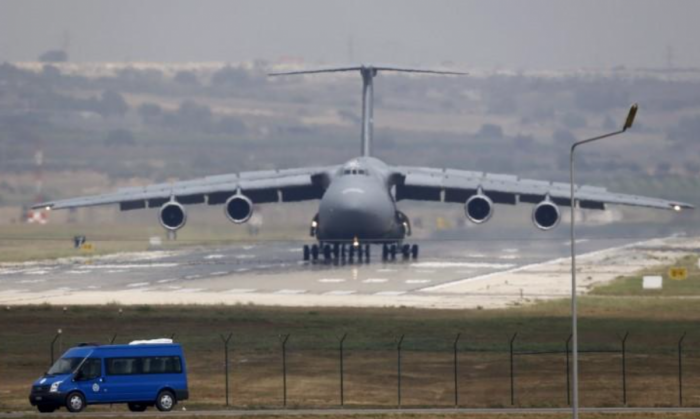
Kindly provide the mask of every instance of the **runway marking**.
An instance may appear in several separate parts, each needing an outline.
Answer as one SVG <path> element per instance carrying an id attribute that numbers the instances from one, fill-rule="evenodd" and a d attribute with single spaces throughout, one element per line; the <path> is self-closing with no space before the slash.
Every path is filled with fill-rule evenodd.
<path id="1" fill-rule="evenodd" d="M 108 270 L 106 273 L 110 274 L 121 273 L 128 272 L 125 270 Z"/>
<path id="2" fill-rule="evenodd" d="M 133 283 L 127 284 L 127 287 L 132 288 L 144 287 L 149 285 L 151 283 L 147 282 L 139 282 L 137 283 Z"/>
<path id="3" fill-rule="evenodd" d="M 229 274 L 231 272 L 225 271 L 216 271 L 218 272 L 213 272 L 208 275 L 212 276 L 221 276 Z"/>
<path id="4" fill-rule="evenodd" d="M 87 271 L 84 270 L 82 271 L 77 270 L 70 270 L 63 272 L 66 274 L 77 274 L 75 275 L 83 274 L 87 274 L 91 272 Z"/>
<path id="5" fill-rule="evenodd" d="M 485 268 L 492 269 L 506 269 L 511 268 L 517 265 L 512 264 L 496 263 L 482 263 L 460 262 L 419 262 L 417 263 L 412 263 L 410 266 L 413 268 L 466 268 L 481 269 Z"/>
<path id="6" fill-rule="evenodd" d="M 335 291 L 330 291 L 323 294 L 324 295 L 334 295 L 338 296 L 351 295 L 357 292 L 353 290 L 333 290 Z"/>
<path id="7" fill-rule="evenodd" d="M 323 283 L 341 283 L 346 281 L 345 279 L 337 278 L 322 278 L 324 279 L 319 279 L 318 282 Z"/>
<path id="8" fill-rule="evenodd" d="M 388 282 L 388 279 L 380 278 L 369 278 L 362 281 L 364 283 L 383 283 Z"/>
<path id="9" fill-rule="evenodd" d="M 184 279 L 189 280 L 201 278 L 201 275 L 197 274 L 193 274 L 195 275 L 189 275 L 184 277 Z"/>
<path id="10" fill-rule="evenodd" d="M 503 252 L 510 253 L 518 253 L 519 251 L 519 249 L 515 248 L 506 248 L 508 249 L 503 249 Z"/>
<path id="11" fill-rule="evenodd" d="M 93 265 L 84 265 L 79 268 L 86 270 L 93 270 L 128 269 L 140 269 L 161 268 L 165 268 L 176 267 L 180 265 L 177 263 L 146 263 L 142 264 L 115 264 Z"/>
<path id="12" fill-rule="evenodd" d="M 156 281 L 157 283 L 162 284 L 176 281 L 176 279 L 163 279 Z"/>
<path id="13" fill-rule="evenodd" d="M 221 259 L 225 257 L 225 255 L 219 254 L 212 254 L 205 256 L 204 259 L 208 260 Z"/>
<path id="14" fill-rule="evenodd" d="M 584 243 L 589 241 L 589 239 L 578 239 L 574 241 L 577 244 Z M 571 241 L 569 240 L 562 243 L 565 246 L 569 246 L 571 245 Z"/>
<path id="15" fill-rule="evenodd" d="M 47 270 L 37 269 L 39 270 L 29 270 L 24 272 L 25 275 L 44 275 L 50 272 Z"/>
<path id="16" fill-rule="evenodd" d="M 272 294 L 285 295 L 294 295 L 303 294 L 307 292 L 307 290 L 293 289 L 283 289 L 275 292 Z"/>
<path id="17" fill-rule="evenodd" d="M 457 285 L 489 279 L 498 275 L 514 273 L 529 269 L 556 264 L 571 260 L 570 256 L 537 263 L 525 265 L 502 271 L 495 272 L 475 277 L 462 279 L 416 290 L 422 292 L 430 292 L 451 287 Z M 577 256 L 577 259 L 588 258 L 615 251 L 622 250 L 627 248 L 640 246 L 647 243 L 672 238 L 672 236 L 660 239 L 658 238 L 636 242 L 621 246 L 609 248 L 582 254 Z"/>
<path id="18" fill-rule="evenodd" d="M 405 292 L 407 291 L 383 291 L 373 294 L 376 296 L 399 296 L 407 293 Z"/>
<path id="19" fill-rule="evenodd" d="M 20 284 L 33 284 L 46 282 L 46 279 L 24 279 L 26 280 L 21 280 L 16 283 Z"/>
<path id="20" fill-rule="evenodd" d="M 252 270 L 249 268 L 241 268 L 237 269 L 233 272 L 240 273 L 246 272 Z"/>
<path id="21" fill-rule="evenodd" d="M 165 288 L 172 290 L 179 290 L 183 288 L 182 286 L 168 286 Z"/>
<path id="22" fill-rule="evenodd" d="M 238 259 L 250 259 L 255 258 L 255 255 L 241 254 L 243 255 L 236 255 L 235 258 Z"/>
<path id="23" fill-rule="evenodd" d="M 203 288 L 183 288 L 176 290 L 173 292 L 180 293 L 193 293 L 200 292 L 206 290 Z"/>
<path id="24" fill-rule="evenodd" d="M 410 279 L 405 281 L 406 284 L 420 284 L 429 283 L 433 281 L 429 279 Z"/>
<path id="25" fill-rule="evenodd" d="M 100 286 L 95 285 L 91 285 L 86 288 L 92 290 L 100 289 L 102 287 Z"/>
<path id="26" fill-rule="evenodd" d="M 255 248 L 257 246 L 253 245 L 245 245 L 244 247 L 243 245 L 243 250 L 250 250 Z"/>
<path id="27" fill-rule="evenodd" d="M 394 272 L 398 271 L 395 269 L 391 269 L 385 268 L 383 269 L 379 269 L 375 272 L 382 273 L 387 273 Z"/>
<path id="28" fill-rule="evenodd" d="M 471 258 L 485 258 L 486 256 L 482 254 L 467 254 L 464 256 Z"/>
<path id="29" fill-rule="evenodd" d="M 227 291 L 225 291 L 225 293 L 232 294 L 241 294 L 252 293 L 256 291 L 256 289 L 231 289 Z"/>
<path id="30" fill-rule="evenodd" d="M 508 260 L 512 260 L 519 259 L 520 257 L 520 256 L 510 254 L 512 255 L 502 255 L 498 257 L 499 259 Z"/>

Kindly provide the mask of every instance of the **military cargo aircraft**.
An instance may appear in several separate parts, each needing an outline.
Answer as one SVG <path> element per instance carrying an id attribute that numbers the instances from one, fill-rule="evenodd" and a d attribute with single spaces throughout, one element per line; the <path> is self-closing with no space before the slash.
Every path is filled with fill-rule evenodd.
<path id="1" fill-rule="evenodd" d="M 257 204 L 320 200 L 318 211 L 310 220 L 310 233 L 319 243 L 302 247 L 304 260 L 354 258 L 370 260 L 370 245 L 382 245 L 382 259 L 395 259 L 398 254 L 406 258 L 418 258 L 419 246 L 405 243 L 406 238 L 411 235 L 411 224 L 408 216 L 398 209 L 396 202 L 406 200 L 431 201 L 462 204 L 467 218 L 475 224 L 485 223 L 493 216 L 495 204 L 515 205 L 519 203 L 533 204 L 532 223 L 542 231 L 557 227 L 561 217 L 559 206 L 570 206 L 570 184 L 524 179 L 516 176 L 439 168 L 398 166 L 390 165 L 372 156 L 373 110 L 373 79 L 381 71 L 459 75 L 464 73 L 365 65 L 357 66 L 270 74 L 274 76 L 336 72 L 359 71 L 363 81 L 361 156 L 340 165 L 246 172 L 207 177 L 199 179 L 120 189 L 106 194 L 53 201 L 37 204 L 34 208 L 61 209 L 116 204 L 124 211 L 148 208 L 159 208 L 159 222 L 172 233 L 186 225 L 187 215 L 185 206 L 193 204 L 223 205 L 225 216 L 236 225 L 248 222 Z M 604 187 L 575 186 L 576 203 L 582 209 L 603 210 L 607 204 L 627 205 L 679 211 L 693 206 L 682 202 L 608 192 Z"/>

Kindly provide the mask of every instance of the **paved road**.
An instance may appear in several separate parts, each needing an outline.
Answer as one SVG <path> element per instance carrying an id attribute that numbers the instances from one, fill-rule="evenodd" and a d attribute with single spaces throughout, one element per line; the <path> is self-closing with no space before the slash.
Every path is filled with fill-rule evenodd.
<path id="1" fill-rule="evenodd" d="M 90 417 L 139 417 L 150 416 L 169 417 L 173 416 L 182 417 L 215 416 L 227 417 L 261 416 L 297 416 L 304 417 L 312 416 L 395 415 L 399 413 L 428 416 L 455 414 L 484 415 L 504 415 L 513 414 L 538 416 L 545 415 L 559 415 L 571 412 L 569 408 L 448 408 L 422 409 L 309 409 L 239 410 L 185 411 L 180 410 L 167 413 L 162 413 L 151 410 L 141 413 L 132 413 L 124 411 L 116 412 L 90 412 L 89 408 L 81 416 L 89 413 Z M 686 414 L 700 415 L 700 408 L 654 408 L 632 407 L 621 407 L 617 408 L 582 408 L 581 412 L 590 413 L 613 414 Z M 33 412 L 9 412 L 0 414 L 0 418 L 16 418 L 25 417 Z M 65 412 L 57 412 L 50 415 L 52 417 L 76 417 L 76 415 Z"/>

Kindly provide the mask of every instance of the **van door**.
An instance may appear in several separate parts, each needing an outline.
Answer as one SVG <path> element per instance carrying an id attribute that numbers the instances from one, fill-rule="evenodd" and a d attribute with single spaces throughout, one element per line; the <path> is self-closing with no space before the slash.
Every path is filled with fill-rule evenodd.
<path id="1" fill-rule="evenodd" d="M 74 378 L 77 388 L 82 391 L 88 404 L 103 403 L 107 401 L 108 397 L 108 392 L 104 382 L 102 360 L 101 358 L 88 358 L 74 376 Z"/>

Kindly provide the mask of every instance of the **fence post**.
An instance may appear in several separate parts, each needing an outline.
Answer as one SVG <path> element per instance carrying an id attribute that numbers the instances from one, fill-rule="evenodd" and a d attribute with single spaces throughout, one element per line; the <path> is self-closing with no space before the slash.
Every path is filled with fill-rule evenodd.
<path id="1" fill-rule="evenodd" d="M 232 337 L 232 333 L 228 333 L 230 334 L 226 337 L 221 333 L 220 337 L 223 342 L 224 346 L 224 353 L 225 387 L 225 401 L 227 408 L 229 405 L 229 393 L 230 395 L 229 388 L 229 343 Z"/>
<path id="2" fill-rule="evenodd" d="M 622 375 L 623 405 L 627 405 L 627 393 L 626 370 L 626 343 L 629 333 L 630 332 L 626 332 L 626 333 L 622 339 Z"/>
<path id="3" fill-rule="evenodd" d="M 110 345 L 114 344 L 114 342 L 115 342 L 118 335 L 116 332 L 112 337 L 110 341 Z"/>
<path id="4" fill-rule="evenodd" d="M 340 384 L 340 404 L 342 408 L 344 405 L 344 342 L 347 336 L 347 332 L 340 338 L 339 345 L 339 362 Z"/>
<path id="5" fill-rule="evenodd" d="M 177 334 L 173 332 L 170 337 L 170 339 L 174 341 L 176 335 Z"/>
<path id="6" fill-rule="evenodd" d="M 401 402 L 402 404 L 401 395 L 402 391 L 401 384 L 402 375 L 401 374 L 402 361 L 401 357 L 402 345 L 405 335 L 402 335 L 397 343 L 397 402 L 398 408 L 401 408 Z"/>
<path id="7" fill-rule="evenodd" d="M 283 406 L 286 407 L 287 405 L 287 377 L 286 354 L 286 347 L 290 334 L 287 334 L 282 337 L 282 351 L 283 383 Z"/>
<path id="8" fill-rule="evenodd" d="M 518 333 L 516 331 L 510 340 L 510 379 L 511 401 L 511 405 L 514 405 L 515 394 L 514 385 L 514 342 L 516 338 Z"/>
<path id="9" fill-rule="evenodd" d="M 686 332 L 684 332 L 682 336 L 678 342 L 678 374 L 679 396 L 679 406 L 683 407 L 683 381 L 682 358 L 682 347 L 684 340 L 686 336 Z"/>
<path id="10" fill-rule="evenodd" d="M 458 333 L 454 341 L 453 347 L 454 363 L 453 362 L 454 368 L 454 402 L 456 408 L 459 404 L 458 393 L 458 343 L 462 334 Z"/>
<path id="11" fill-rule="evenodd" d="M 570 343 L 573 335 L 569 335 L 568 339 L 566 341 L 566 369 L 567 391 L 567 405 L 571 406 L 571 392 L 570 385 L 571 387 L 570 378 Z"/>
<path id="12" fill-rule="evenodd" d="M 50 366 L 53 366 L 55 358 L 54 355 L 54 347 L 57 340 L 61 337 L 62 333 L 62 329 L 58 329 L 56 334 L 51 342 L 50 347 Z"/>

